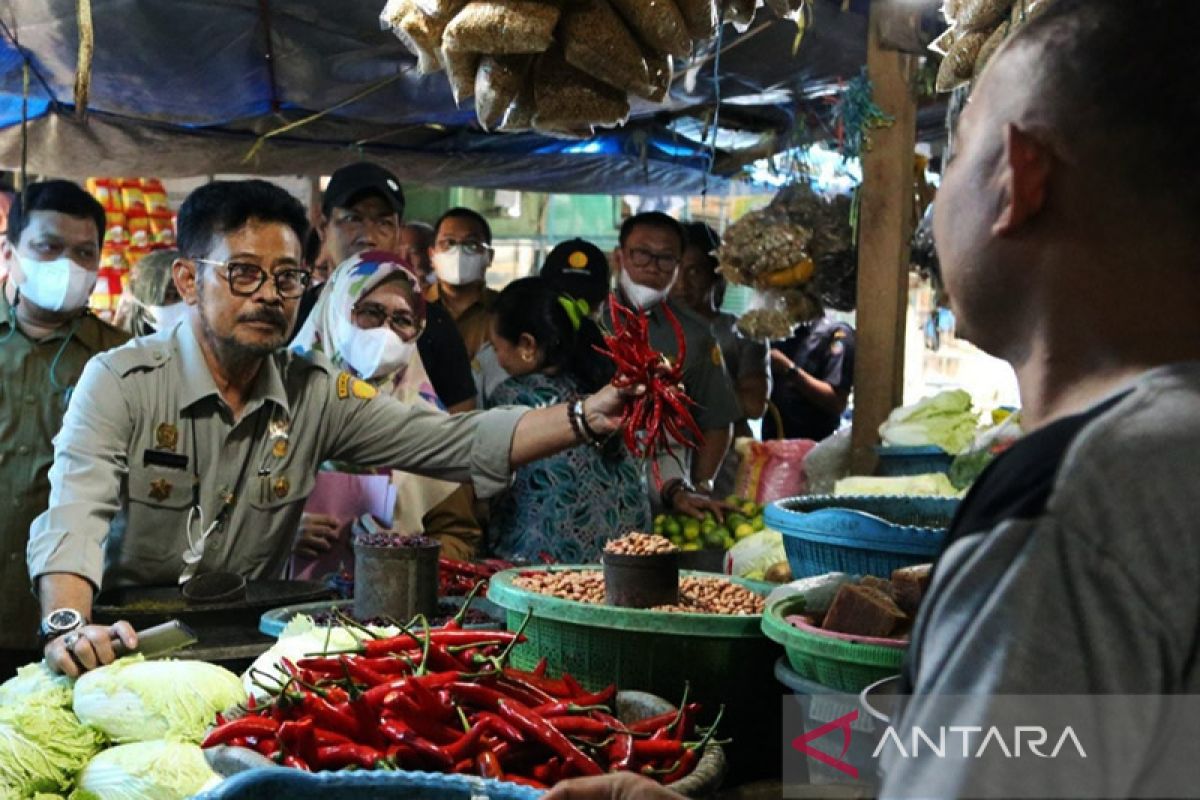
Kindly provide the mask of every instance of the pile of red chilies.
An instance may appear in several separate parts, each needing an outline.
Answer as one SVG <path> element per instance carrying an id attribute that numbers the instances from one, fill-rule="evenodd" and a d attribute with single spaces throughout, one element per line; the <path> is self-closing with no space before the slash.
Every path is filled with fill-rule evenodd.
<path id="1" fill-rule="evenodd" d="M 482 579 L 484 591 L 487 586 L 486 581 L 497 572 L 513 567 L 511 563 L 494 559 L 485 560 L 477 563 L 444 558 L 439 558 L 439 596 L 460 596 L 469 593 Z"/>
<path id="2" fill-rule="evenodd" d="M 690 773 L 713 736 L 721 714 L 709 729 L 696 726 L 700 705 L 684 701 L 678 710 L 625 726 L 612 715 L 616 686 L 590 694 L 566 672 L 558 680 L 547 677 L 545 659 L 531 673 L 504 666 L 511 647 L 525 639 L 519 632 L 464 630 L 458 617 L 443 627 L 418 633 L 409 628 L 396 637 L 365 639 L 359 651 L 283 660 L 284 675 L 254 677 L 273 697 L 268 703 L 250 706 L 245 716 L 228 720 L 219 717 L 201 746 L 229 745 L 251 748 L 283 765 L 304 770 L 395 769 L 471 774 L 545 789 L 562 779 L 620 770 L 637 771 L 669 785 Z M 276 682 L 267 688 L 263 678 Z"/>
<path id="3" fill-rule="evenodd" d="M 661 474 L 656 456 L 669 450 L 668 437 L 693 450 L 703 443 L 703 436 L 689 409 L 695 404 L 682 387 L 683 367 L 686 360 L 686 339 L 680 323 L 665 302 L 658 307 L 675 332 L 678 354 L 674 363 L 649 343 L 649 318 L 644 311 L 637 313 L 619 304 L 610 293 L 609 300 L 613 332 L 604 336 L 605 347 L 600 352 L 612 359 L 616 368 L 613 384 L 620 389 L 645 385 L 646 393 L 626 405 L 622 420 L 625 445 L 634 457 L 650 461 L 656 484 L 662 486 Z"/>

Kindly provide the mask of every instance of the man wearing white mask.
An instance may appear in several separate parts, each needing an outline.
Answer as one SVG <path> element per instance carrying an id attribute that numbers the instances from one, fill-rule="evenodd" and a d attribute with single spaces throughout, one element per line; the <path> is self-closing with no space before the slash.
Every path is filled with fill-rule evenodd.
<path id="1" fill-rule="evenodd" d="M 435 225 L 434 243 L 429 253 L 438 283 L 430 289 L 429 299 L 445 308 L 454 319 L 472 361 L 487 340 L 491 317 L 490 309 L 499 293 L 486 287 L 485 275 L 494 255 L 491 230 L 483 216 L 469 208 L 451 208 L 441 216 Z"/>
<path id="2" fill-rule="evenodd" d="M 24 555 L 31 523 L 47 506 L 50 487 L 47 473 L 53 460 L 52 440 L 59 429 L 70 394 L 86 362 L 95 354 L 122 344 L 129 336 L 87 312 L 87 304 L 96 280 L 106 215 L 98 202 L 75 184 L 63 180 L 31 184 L 13 203 L 6 240 L 0 241 L 0 256 L 7 274 L 0 293 L 0 476 L 9 500 L 0 525 L 0 681 L 18 666 L 39 658 L 37 631 L 40 614 L 36 600 L 30 591 Z"/>
<path id="3" fill-rule="evenodd" d="M 645 310 L 649 317 L 649 341 L 655 349 L 672 359 L 678 355 L 676 332 L 661 309 L 665 303 L 680 323 L 685 339 L 687 353 L 683 369 L 683 382 L 688 395 L 697 403 L 693 414 L 704 435 L 704 442 L 692 456 L 689 473 L 666 480 L 661 490 L 663 505 L 669 507 L 676 492 L 685 491 L 708 495 L 731 441 L 733 424 L 740 416 L 740 406 L 724 364 L 720 349 L 711 335 L 708 322 L 684 306 L 669 299 L 668 295 L 678 276 L 687 240 L 684 228 L 673 218 L 658 211 L 630 216 L 622 226 L 614 261 L 618 277 L 617 300 L 631 308 Z M 674 459 L 660 460 L 665 474 L 670 474 Z M 603 325 L 612 328 L 610 309 L 604 308 Z M 703 504 L 691 503 L 696 516 L 701 516 Z"/>

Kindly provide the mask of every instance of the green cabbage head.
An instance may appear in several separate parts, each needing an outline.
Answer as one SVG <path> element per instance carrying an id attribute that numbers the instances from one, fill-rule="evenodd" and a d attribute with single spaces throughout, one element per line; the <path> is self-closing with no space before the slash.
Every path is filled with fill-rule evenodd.
<path id="1" fill-rule="evenodd" d="M 52 672 L 42 660 L 17 669 L 17 675 L 0 685 L 0 707 L 36 705 L 60 708 L 70 708 L 72 701 L 72 683 L 70 678 Z"/>
<path id="2" fill-rule="evenodd" d="M 84 674 L 75 684 L 73 707 L 75 713 L 82 722 L 95 728 L 117 743 L 141 742 L 161 739 L 199 743 L 217 713 L 246 701 L 246 694 L 238 677 L 224 668 L 199 661 L 146 661 L 139 656 L 133 656 Z"/>
<path id="3" fill-rule="evenodd" d="M 38 705 L 12 706 L 0 708 L 0 798 L 27 797 L 40 792 L 51 793 L 68 790 L 73 777 L 102 746 L 103 740 L 98 732 L 82 725 L 69 710 Z"/>
<path id="4" fill-rule="evenodd" d="M 194 744 L 159 740 L 120 745 L 101 752 L 92 759 L 78 776 L 75 791 L 70 800 L 182 800 L 216 784 L 220 779 L 209 766 L 200 748 Z"/>

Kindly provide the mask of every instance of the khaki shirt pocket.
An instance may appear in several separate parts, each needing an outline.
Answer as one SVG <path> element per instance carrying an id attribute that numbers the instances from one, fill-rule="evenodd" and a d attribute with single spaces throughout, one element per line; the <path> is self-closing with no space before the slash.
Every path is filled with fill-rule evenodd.
<path id="1" fill-rule="evenodd" d="M 185 471 L 159 467 L 140 467 L 129 470 L 127 487 L 129 501 L 125 531 L 120 540 L 115 560 L 122 576 L 149 585 L 174 584 L 183 566 L 183 555 L 187 548 L 187 521 L 193 498 L 193 476 Z"/>
<path id="2" fill-rule="evenodd" d="M 315 475 L 310 471 L 292 468 L 262 476 L 254 476 L 250 482 L 250 489 L 246 494 L 249 506 L 247 528 L 256 532 L 247 544 L 246 556 L 249 562 L 264 566 L 265 571 L 274 574 L 282 569 L 290 555 L 305 503 L 315 484 Z"/>

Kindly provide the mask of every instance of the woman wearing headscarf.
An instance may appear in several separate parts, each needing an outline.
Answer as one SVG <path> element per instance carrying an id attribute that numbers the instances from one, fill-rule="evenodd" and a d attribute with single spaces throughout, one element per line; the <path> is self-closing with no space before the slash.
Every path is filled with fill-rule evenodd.
<path id="1" fill-rule="evenodd" d="M 173 281 L 172 265 L 179 256 L 179 251 L 171 249 L 154 251 L 141 258 L 132 268 L 128 285 L 123 293 L 114 316 L 114 325 L 137 336 L 142 336 L 173 327 L 186 314 L 186 306 L 182 301 Z"/>
<path id="2" fill-rule="evenodd" d="M 425 306 L 420 281 L 398 255 L 379 251 L 368 251 L 355 256 L 335 268 L 314 309 L 292 344 L 292 349 L 301 352 L 321 351 L 337 366 L 401 400 L 445 413 L 417 351 L 416 342 L 425 325 Z M 480 527 L 472 512 L 473 495 L 467 486 L 396 471 L 391 474 L 396 496 L 393 529 L 408 534 L 423 533 L 441 541 L 443 557 L 471 559 L 481 538 Z M 296 555 L 312 558 L 330 550 L 348 521 L 307 516 L 296 543 Z M 354 471 L 352 466 L 336 465 L 337 471 Z"/>

